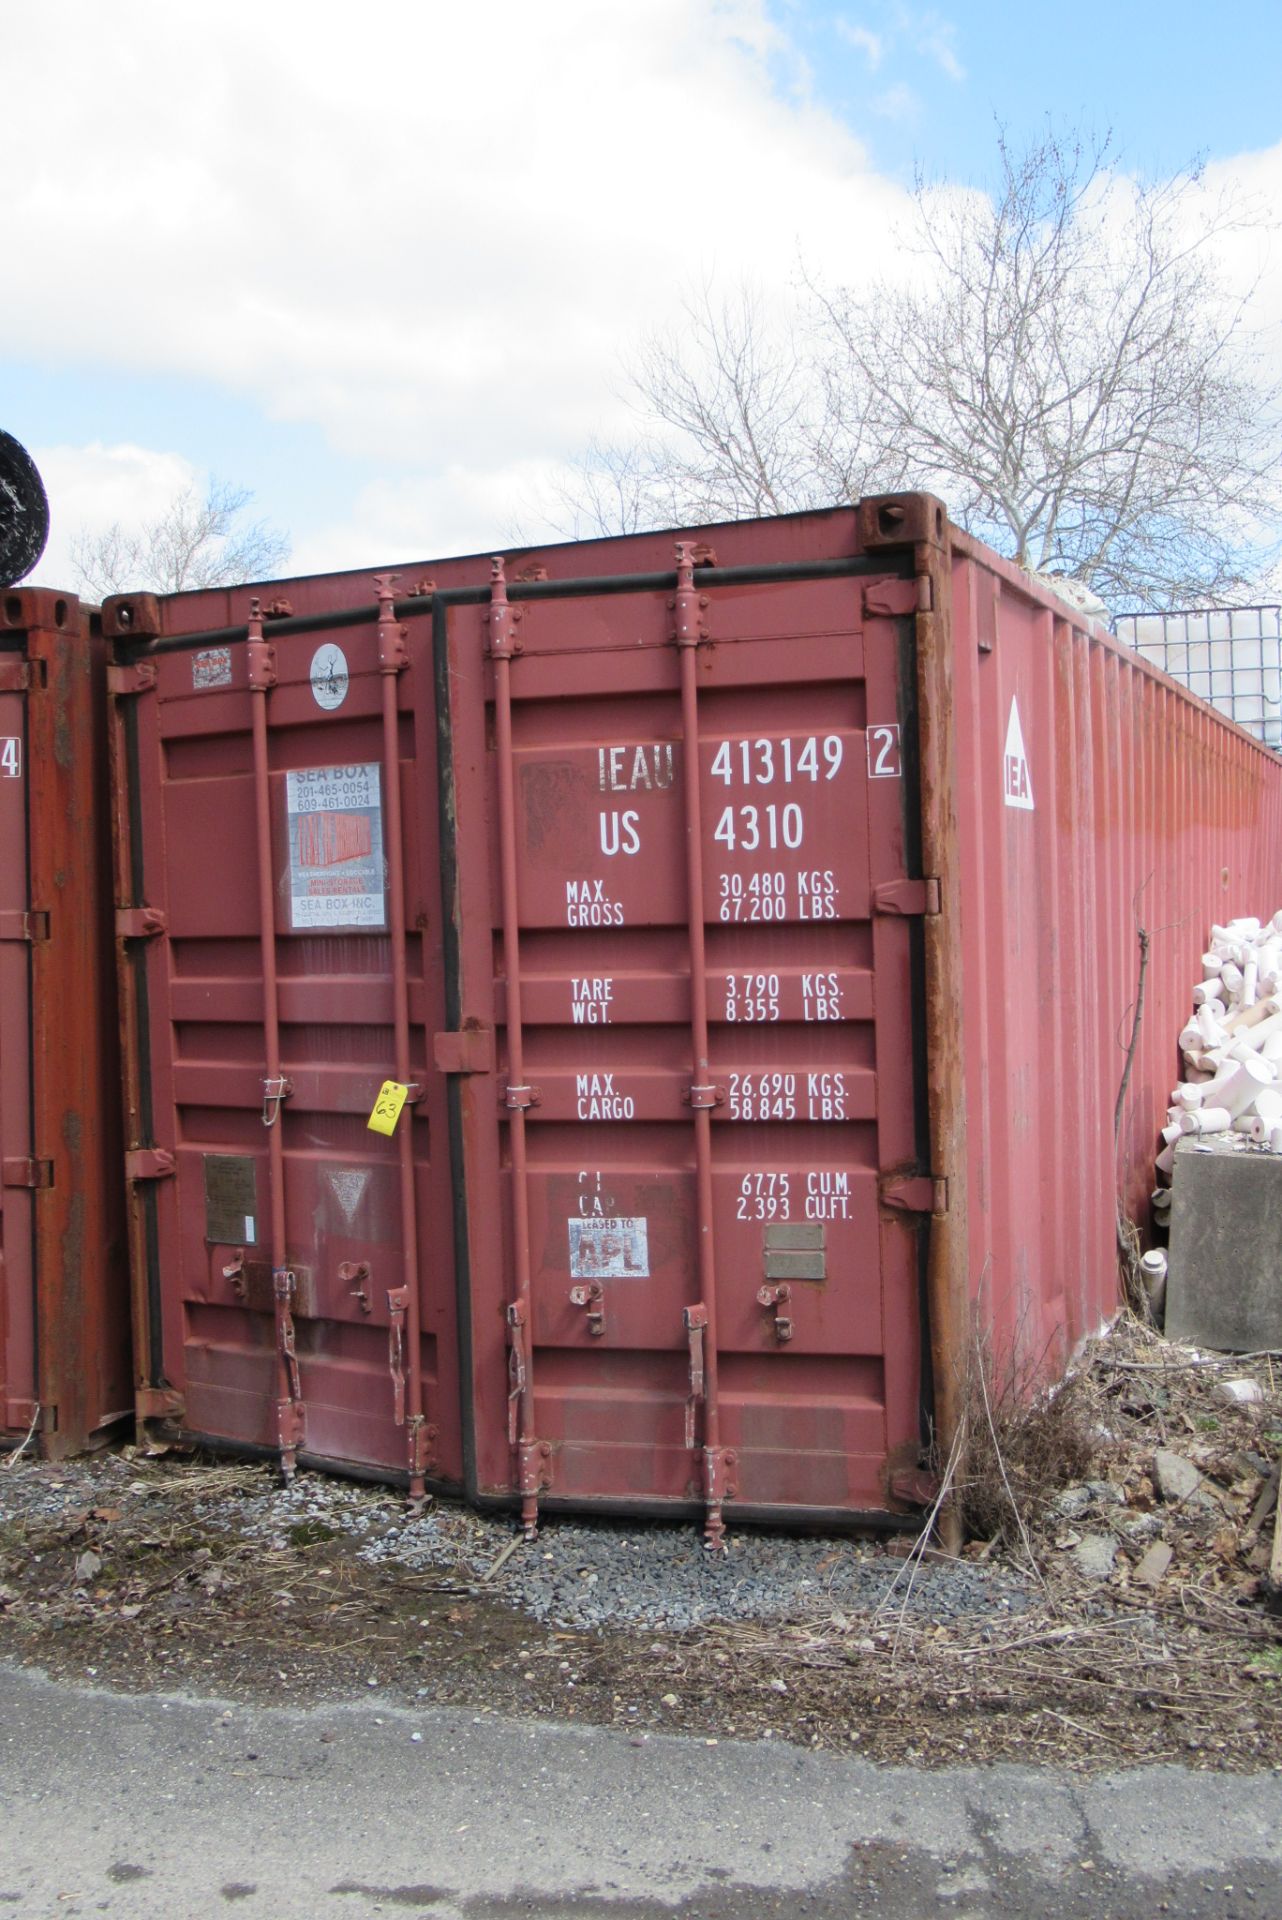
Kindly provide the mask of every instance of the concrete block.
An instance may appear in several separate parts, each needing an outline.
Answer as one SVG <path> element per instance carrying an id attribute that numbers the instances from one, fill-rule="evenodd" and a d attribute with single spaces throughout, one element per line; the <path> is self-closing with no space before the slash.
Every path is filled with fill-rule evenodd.
<path id="1" fill-rule="evenodd" d="M 1282 1157 L 1241 1143 L 1243 1136 L 1221 1135 L 1180 1142 L 1174 1157 L 1165 1331 L 1168 1336 L 1217 1350 L 1246 1352 L 1282 1348 Z"/>

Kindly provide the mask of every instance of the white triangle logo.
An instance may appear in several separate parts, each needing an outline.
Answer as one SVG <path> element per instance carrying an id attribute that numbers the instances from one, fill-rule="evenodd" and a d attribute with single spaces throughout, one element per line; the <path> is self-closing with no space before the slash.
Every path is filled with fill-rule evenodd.
<path id="1" fill-rule="evenodd" d="M 370 1181 L 370 1170 L 352 1169 L 348 1170 L 329 1170 L 327 1176 L 332 1190 L 342 1210 L 346 1222 L 350 1227 Z"/>
<path id="2" fill-rule="evenodd" d="M 1012 698 L 1003 759 L 1003 787 L 1004 801 L 1006 806 L 1031 811 L 1035 809 L 1029 768 L 1016 700 Z"/>

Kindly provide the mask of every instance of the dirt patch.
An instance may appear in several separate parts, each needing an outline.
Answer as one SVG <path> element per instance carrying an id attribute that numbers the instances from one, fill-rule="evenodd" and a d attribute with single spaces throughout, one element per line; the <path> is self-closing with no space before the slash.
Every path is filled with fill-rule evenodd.
<path id="1" fill-rule="evenodd" d="M 20 1459 L 0 1467 L 0 1654 L 67 1678 L 135 1690 L 179 1689 L 293 1705 L 363 1695 L 509 1714 L 726 1738 L 776 1738 L 920 1764 L 1009 1760 L 1087 1767 L 1158 1761 L 1244 1769 L 1273 1763 L 1282 1746 L 1282 1632 L 1265 1591 L 1282 1408 L 1269 1363 L 1203 1361 L 1134 1327 L 1099 1347 L 1085 1375 L 1095 1449 L 1085 1475 L 1058 1493 L 1038 1520 L 967 1547 L 968 1565 L 1019 1575 L 1020 1605 L 956 1606 L 956 1563 L 898 1557 L 860 1542 L 829 1542 L 819 1564 L 875 1554 L 882 1598 L 873 1606 L 836 1605 L 822 1587 L 780 1618 L 707 1622 L 680 1633 L 641 1626 L 572 1629 L 522 1610 L 522 1569 L 545 1543 L 506 1552 L 512 1529 L 458 1509 L 444 1513 L 433 1566 L 398 1559 L 404 1520 L 394 1494 L 317 1482 L 318 1510 L 285 1516 L 269 1469 L 123 1451 L 60 1466 Z M 616 1529 L 620 1555 L 646 1556 L 647 1531 Z M 1242 1404 L 1227 1395 L 1225 1379 L 1252 1377 L 1260 1397 Z"/>

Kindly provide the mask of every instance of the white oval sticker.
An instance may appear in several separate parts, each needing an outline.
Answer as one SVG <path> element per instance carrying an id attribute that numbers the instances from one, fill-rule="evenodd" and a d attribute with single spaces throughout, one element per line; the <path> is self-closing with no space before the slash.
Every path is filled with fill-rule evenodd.
<path id="1" fill-rule="evenodd" d="M 342 704 L 348 692 L 349 680 L 347 660 L 343 652 L 337 645 L 326 643 L 317 649 L 311 662 L 310 679 L 314 698 L 321 709 L 334 710 Z"/>

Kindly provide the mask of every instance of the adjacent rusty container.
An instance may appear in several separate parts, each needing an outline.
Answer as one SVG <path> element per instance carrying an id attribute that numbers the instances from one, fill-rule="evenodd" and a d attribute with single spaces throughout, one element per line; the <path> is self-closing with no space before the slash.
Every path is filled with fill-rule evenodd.
<path id="1" fill-rule="evenodd" d="M 999 1358 L 1052 1369 L 1116 1307 L 1116 1207 L 1141 1217 L 1179 1029 L 1208 923 L 1230 911 L 1271 911 L 1282 846 L 1282 768 L 1274 756 L 949 524 L 938 501 L 908 494 L 822 514 L 413 567 L 394 588 L 350 573 L 249 592 L 111 602 L 125 967 L 136 1323 L 146 1379 L 139 1410 L 204 1436 L 465 1489 L 474 1501 L 540 1507 L 701 1513 L 714 1543 L 728 1519 L 895 1522 L 921 1503 L 954 1430 L 975 1315 Z M 384 1080 L 412 1089 L 391 1137 L 369 1133 L 366 1117 Z M 1143 1017 L 1115 1138 L 1115 1117 L 1144 944 Z"/>
<path id="2" fill-rule="evenodd" d="M 105 1440 L 134 1414 L 120 1173 L 119 1072 L 110 927 L 108 805 L 105 728 L 105 650 L 96 622 L 73 596 L 19 587 L 0 593 L 0 1440 L 11 1447 L 30 1434 L 49 1457 L 61 1457 Z"/>

